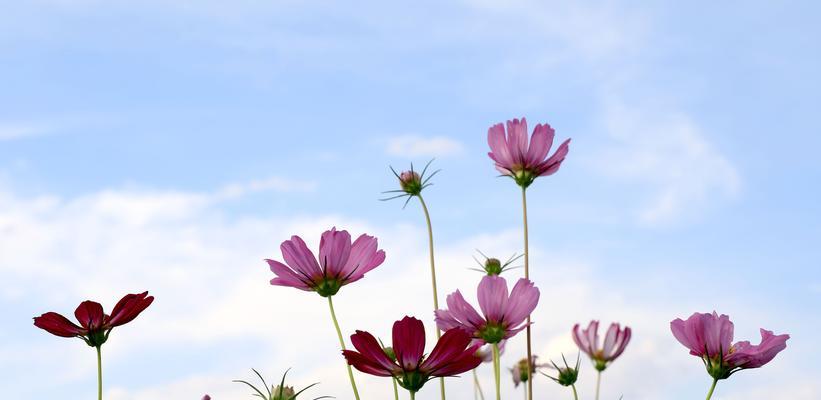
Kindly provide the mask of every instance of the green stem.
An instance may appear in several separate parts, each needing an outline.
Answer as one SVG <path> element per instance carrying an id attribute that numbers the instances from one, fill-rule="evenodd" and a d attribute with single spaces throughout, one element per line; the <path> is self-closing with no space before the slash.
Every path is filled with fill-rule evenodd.
<path id="1" fill-rule="evenodd" d="M 578 400 L 578 396 L 577 391 L 574 384 L 571 386 L 573 392 L 574 398 L 574 400 Z"/>
<path id="2" fill-rule="evenodd" d="M 597 374 L 596 388 L 595 397 L 596 400 L 599 400 L 600 387 L 601 379 L 601 371 L 598 371 Z"/>
<path id="3" fill-rule="evenodd" d="M 718 380 L 719 379 L 714 379 L 706 398 L 706 400 L 710 400 L 716 387 Z"/>
<path id="4" fill-rule="evenodd" d="M 434 307 L 434 311 L 439 309 L 438 302 L 438 295 L 434 256 L 434 246 L 432 226 L 431 220 L 427 206 L 421 194 L 417 195 L 423 210 L 427 227 L 428 234 L 429 256 Z M 446 397 L 445 392 L 445 385 L 444 378 L 440 378 L 440 389 L 441 399 L 445 400 Z M 436 334 L 438 340 L 441 336 L 441 332 L 437 325 Z"/>
<path id="5" fill-rule="evenodd" d="M 478 395 L 481 400 L 485 400 L 485 399 L 477 373 L 475 368 L 473 372 L 474 383 L 475 389 L 474 397 L 476 398 L 476 394 L 479 394 Z"/>
<path id="6" fill-rule="evenodd" d="M 101 352 L 101 348 L 100 346 L 96 346 L 97 358 L 98 385 L 98 400 L 102 400 L 103 396 L 102 395 L 102 369 Z"/>
<path id="7" fill-rule="evenodd" d="M 411 391 L 409 392 L 410 394 L 410 398 L 411 400 L 415 400 L 415 392 Z"/>
<path id="8" fill-rule="evenodd" d="M 492 346 L 493 362 L 495 383 L 496 387 L 496 399 L 499 400 L 501 399 L 501 395 L 500 382 L 501 382 L 500 375 L 500 354 L 499 350 L 498 343 L 494 343 Z"/>
<path id="9" fill-rule="evenodd" d="M 522 186 L 522 199 L 523 221 L 524 245 L 524 252 L 523 256 L 524 260 L 524 267 L 525 279 L 529 279 L 529 251 L 528 228 L 526 188 Z M 527 385 L 527 400 L 533 400 L 533 371 L 531 371 L 530 364 L 532 361 L 532 347 L 531 318 L 528 314 L 526 331 L 527 351 L 527 359 L 528 365 L 527 372 L 528 376 Z"/>
<path id="10" fill-rule="evenodd" d="M 332 296 L 328 296 L 328 302 L 332 319 L 334 324 L 342 351 L 346 349 L 345 344 L 338 322 L 333 305 Z M 351 367 L 346 361 L 346 365 L 350 381 L 356 400 L 360 399 L 359 395 L 352 371 Z"/>
<path id="11" fill-rule="evenodd" d="M 398 390 L 398 386 L 395 378 L 392 378 L 393 387 L 395 398 L 395 400 L 399 400 Z"/>

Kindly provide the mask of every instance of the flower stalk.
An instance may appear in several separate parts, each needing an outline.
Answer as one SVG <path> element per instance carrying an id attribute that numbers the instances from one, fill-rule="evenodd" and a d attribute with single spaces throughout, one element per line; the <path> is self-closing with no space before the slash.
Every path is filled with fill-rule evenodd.
<path id="1" fill-rule="evenodd" d="M 429 256 L 433 297 L 434 310 L 439 310 L 438 299 L 438 293 L 436 277 L 434 251 L 434 246 L 432 225 L 428 209 L 424 200 L 420 193 L 415 196 L 418 197 L 424 213 L 428 234 Z M 440 377 L 440 394 L 442 400 L 446 399 L 444 378 Z M 435 331 L 437 339 L 441 338 L 441 331 L 437 326 Z"/>
<path id="2" fill-rule="evenodd" d="M 331 315 L 333 323 L 335 327 L 341 349 L 345 352 L 346 348 L 344 341 L 338 322 L 335 312 L 332 299 L 333 296 L 328 296 L 328 302 Z M 357 400 L 360 399 L 359 395 L 353 374 L 351 366 L 346 362 L 346 366 L 349 378 L 354 395 Z"/>
<path id="3" fill-rule="evenodd" d="M 523 221 L 523 228 L 524 250 L 523 256 L 524 262 L 524 271 L 525 279 L 529 279 L 529 249 L 528 226 L 527 207 L 526 186 L 522 186 L 522 199 Z M 528 314 L 526 327 L 527 357 L 528 360 L 532 360 L 531 318 Z M 533 381 L 531 368 L 528 368 L 527 395 L 527 400 L 532 400 L 532 393 Z"/>
<path id="4" fill-rule="evenodd" d="M 98 400 L 102 400 L 102 371 L 101 350 L 101 346 L 96 346 L 97 359 L 97 363 L 98 393 Z"/>
<path id="5" fill-rule="evenodd" d="M 500 386 L 501 382 L 500 373 L 500 353 L 498 343 L 492 344 L 493 358 L 493 362 L 494 374 L 496 389 L 496 399 L 499 400 L 501 399 L 501 391 Z"/>

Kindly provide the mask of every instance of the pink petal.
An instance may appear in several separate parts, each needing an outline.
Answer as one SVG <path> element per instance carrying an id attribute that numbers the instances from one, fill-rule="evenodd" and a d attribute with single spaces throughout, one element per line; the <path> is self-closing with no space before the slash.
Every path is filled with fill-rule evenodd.
<path id="1" fill-rule="evenodd" d="M 319 258 L 320 264 L 326 276 L 331 277 L 340 277 L 347 262 L 351 251 L 351 236 L 346 230 L 338 231 L 333 227 L 332 229 L 323 233 L 321 237 L 319 253 Z"/>
<path id="2" fill-rule="evenodd" d="M 488 322 L 495 322 L 499 323 L 503 321 L 504 315 L 508 298 L 507 282 L 501 276 L 484 276 L 481 281 L 478 287 L 478 299 L 480 307 Z"/>
<path id="3" fill-rule="evenodd" d="M 547 124 L 537 124 L 532 135 L 526 158 L 528 165 L 536 165 L 543 161 L 547 155 L 551 147 L 555 136 L 555 131 Z"/>
<path id="4" fill-rule="evenodd" d="M 314 255 L 302 239 L 298 236 L 292 236 L 291 239 L 283 242 L 280 247 L 285 262 L 297 273 L 306 279 L 313 281 L 321 278 L 323 274 L 316 260 Z"/>
<path id="5" fill-rule="evenodd" d="M 507 302 L 504 314 L 504 322 L 510 326 L 516 326 L 525 321 L 529 315 L 533 312 L 539 301 L 540 293 L 531 281 L 522 278 L 517 281 L 514 287 Z"/>

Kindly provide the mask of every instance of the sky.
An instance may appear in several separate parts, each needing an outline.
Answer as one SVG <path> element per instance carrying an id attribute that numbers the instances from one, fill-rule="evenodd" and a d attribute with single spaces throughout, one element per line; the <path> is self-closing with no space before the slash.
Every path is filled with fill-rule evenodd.
<path id="1" fill-rule="evenodd" d="M 459 288 L 472 303 L 480 275 L 470 270 L 478 250 L 503 259 L 522 249 L 519 188 L 498 176 L 487 156 L 487 127 L 517 117 L 553 125 L 558 139 L 572 138 L 570 153 L 558 174 L 540 179 L 528 190 L 532 276 L 542 295 L 534 316 L 534 352 L 544 359 L 576 354 L 569 329 L 593 319 L 630 325 L 635 333 L 627 351 L 604 373 L 601 398 L 634 400 L 702 398 L 711 383 L 701 364 L 668 331 L 672 319 L 715 310 L 733 318 L 737 340 L 758 341 L 759 327 L 791 335 L 787 349 L 763 368 L 739 373 L 719 384 L 714 400 L 821 399 L 818 332 L 821 327 L 821 189 L 821 133 L 815 120 L 821 106 L 820 5 L 810 1 L 648 2 L 458 1 L 454 2 L 152 1 L 43 0 L 4 3 L 0 19 L 0 367 L 0 389 L 9 399 L 89 399 L 96 389 L 94 352 L 79 340 L 57 338 L 32 326 L 32 317 L 51 310 L 69 315 L 82 300 L 94 299 L 110 309 L 123 294 L 149 290 L 157 301 L 134 322 L 116 329 L 104 347 L 105 398 L 112 400 L 197 399 L 209 392 L 215 400 L 249 398 L 248 389 L 230 380 L 253 378 L 252 367 L 274 381 L 289 367 L 291 383 L 299 387 L 320 382 L 309 394 L 352 398 L 325 301 L 315 294 L 267 284 L 273 276 L 262 259 L 281 259 L 279 243 L 298 233 L 315 249 L 321 232 L 332 227 L 375 235 L 388 256 L 384 264 L 334 298 L 343 331 L 367 330 L 386 338 L 394 321 L 411 314 L 424 320 L 432 349 L 433 329 L 424 220 L 418 202 L 379 201 L 383 191 L 398 188 L 391 170 L 432 163 L 440 172 L 424 193 L 433 221 L 441 298 Z M 363 399 L 390 398 L 389 381 L 357 374 Z M 470 377 L 448 379 L 450 399 L 472 399 Z M 545 378 L 536 377 L 536 394 L 568 399 L 570 393 Z M 591 398 L 596 374 L 583 360 L 579 388 L 582 398 Z M 501 362 L 510 367 L 525 353 L 522 339 L 511 342 Z M 478 369 L 488 395 L 492 385 L 490 364 Z M 505 396 L 522 396 L 505 372 Z M 432 383 L 417 398 L 439 398 Z"/>

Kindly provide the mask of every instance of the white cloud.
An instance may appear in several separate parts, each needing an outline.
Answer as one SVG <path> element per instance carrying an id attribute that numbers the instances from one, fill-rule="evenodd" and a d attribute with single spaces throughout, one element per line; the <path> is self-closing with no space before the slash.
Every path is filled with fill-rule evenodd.
<path id="1" fill-rule="evenodd" d="M 285 192 L 311 192 L 315 190 L 317 186 L 316 182 L 310 181 L 299 181 L 281 178 L 282 177 L 271 177 L 266 179 L 235 183 L 225 185 L 218 193 L 216 197 L 228 199 L 236 198 L 255 193 L 268 191 Z"/>
<path id="2" fill-rule="evenodd" d="M 389 155 L 411 158 L 416 157 L 441 157 L 461 154 L 465 149 L 462 143 L 454 139 L 442 136 L 424 137 L 416 135 L 401 135 L 392 138 L 388 141 L 386 150 Z"/>
<path id="3" fill-rule="evenodd" d="M 713 204 L 734 197 L 741 187 L 741 179 L 737 170 L 730 160 L 716 149 L 696 122 L 684 113 L 661 109 L 650 106 L 631 107 L 618 101 L 608 101 L 603 119 L 609 140 L 605 145 L 606 149 L 590 158 L 589 162 L 601 173 L 638 188 L 648 189 L 650 193 L 646 199 L 640 201 L 637 216 L 641 222 L 652 225 L 674 222 L 699 213 Z"/>
<path id="4" fill-rule="evenodd" d="M 179 192 L 126 192 L 109 190 L 65 200 L 52 197 L 25 199 L 0 193 L 0 269 L 5 277 L 0 285 L 0 301 L 24 305 L 33 314 L 49 310 L 70 313 L 76 303 L 85 298 L 99 299 L 109 308 L 122 293 L 149 289 L 158 301 L 134 323 L 119 329 L 106 347 L 107 387 L 110 398 L 118 400 L 195 398 L 208 391 L 217 399 L 240 398 L 248 391 L 230 380 L 250 377 L 250 367 L 260 368 L 272 379 L 291 366 L 293 383 L 301 386 L 322 381 L 313 393 L 348 398 L 349 390 L 324 299 L 310 293 L 267 285 L 271 275 L 262 259 L 268 257 L 279 258 L 278 243 L 292 234 L 302 234 L 315 249 L 319 232 L 333 225 L 376 235 L 389 256 L 385 264 L 354 285 L 344 288 L 335 301 L 344 333 L 363 328 L 388 338 L 391 322 L 408 313 L 424 319 L 431 335 L 433 329 L 424 233 L 421 227 L 398 225 L 380 226 L 342 216 L 228 217 L 204 194 Z M 553 254 L 534 243 L 531 261 L 538 266 L 549 260 L 550 268 L 535 268 L 532 274 L 542 291 L 541 305 L 534 316 L 537 354 L 549 357 L 576 353 L 568 335 L 571 325 L 594 317 L 630 323 L 637 335 L 626 354 L 608 371 L 604 385 L 606 393 L 624 393 L 626 398 L 645 400 L 668 398 L 670 393 L 701 393 L 681 386 L 702 381 L 700 364 L 674 342 L 665 323 L 680 310 L 663 301 L 639 307 L 626 302 L 621 294 L 582 261 Z M 88 363 L 88 349 L 78 341 L 55 338 L 31 328 L 29 322 L 0 347 L 0 357 L 12 365 L 40 371 L 39 375 L 61 377 L 57 382 L 38 383 L 38 393 L 47 393 L 67 382 L 84 382 L 93 390 L 93 363 Z M 517 231 L 473 233 L 462 241 L 440 245 L 437 255 L 441 298 L 459 287 L 473 303 L 479 275 L 466 269 L 474 265 L 471 256 L 477 247 L 490 255 L 504 256 L 519 250 L 520 238 Z M 387 381 L 357 374 L 363 398 L 384 398 L 391 389 Z M 453 399 L 470 398 L 470 379 L 451 379 L 448 387 Z M 542 378 L 537 385 L 541 394 L 565 397 L 564 389 Z M 509 344 L 503 365 L 510 365 L 524 352 L 520 339 Z M 167 366 L 157 365 L 143 372 L 123 374 L 145 360 L 175 360 Z M 579 389 L 591 393 L 592 374 L 586 367 Z M 29 352 L 24 358 L 15 349 L 42 346 L 57 350 Z M 490 367 L 486 365 L 479 370 L 488 392 L 491 380 Z M 433 399 L 437 390 L 431 385 L 418 398 Z M 8 378 L 27 383 L 28 375 L 21 372 Z M 506 372 L 504 392 L 515 393 Z M 61 372 L 67 362 L 75 367 L 70 375 Z M 636 374 L 641 374 L 644 384 L 635 386 Z M 629 290 L 641 290 L 641 282 Z"/>
<path id="5" fill-rule="evenodd" d="M 0 123 L 0 141 L 7 141 L 44 135 L 50 133 L 51 129 L 48 127 L 40 124 L 22 123 Z"/>

